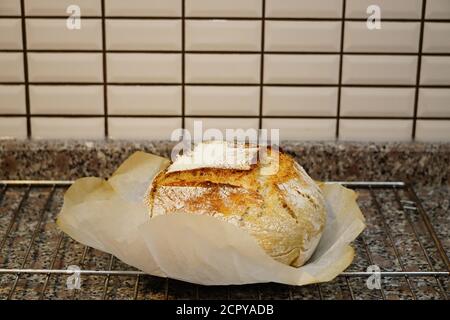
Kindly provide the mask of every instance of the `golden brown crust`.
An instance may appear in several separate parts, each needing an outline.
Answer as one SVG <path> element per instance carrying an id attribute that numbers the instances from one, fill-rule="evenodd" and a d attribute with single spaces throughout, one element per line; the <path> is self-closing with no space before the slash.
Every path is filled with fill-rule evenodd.
<path id="1" fill-rule="evenodd" d="M 269 161 L 259 161 L 248 170 L 209 168 L 172 172 L 161 172 L 154 180 L 148 194 L 150 216 L 180 212 L 191 214 L 208 214 L 234 224 L 250 233 L 255 238 L 265 251 L 275 259 L 289 265 L 300 266 L 308 259 L 312 251 L 311 246 L 315 246 L 323 230 L 325 222 L 325 210 L 324 201 L 319 189 L 304 171 L 289 155 L 269 149 L 268 156 Z M 279 156 L 279 165 L 277 173 L 272 175 L 261 175 L 262 169 L 268 164 L 272 163 L 275 156 Z"/>

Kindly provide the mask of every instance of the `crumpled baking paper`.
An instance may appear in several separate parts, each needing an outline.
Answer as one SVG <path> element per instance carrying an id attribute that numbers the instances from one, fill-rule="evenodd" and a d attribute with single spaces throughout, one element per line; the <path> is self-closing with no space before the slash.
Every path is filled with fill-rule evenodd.
<path id="1" fill-rule="evenodd" d="M 272 259 L 249 234 L 234 225 L 207 215 L 175 214 L 157 216 L 150 219 L 147 209 L 143 203 L 144 196 L 154 176 L 170 164 L 169 160 L 143 152 L 136 152 L 123 163 L 108 181 L 96 177 L 82 178 L 76 181 L 66 192 L 63 206 L 57 220 L 58 226 L 72 238 L 86 245 L 112 254 L 124 262 L 152 275 L 171 278 L 204 285 L 223 285 L 274 282 L 292 285 L 302 285 L 330 281 L 349 266 L 354 256 L 354 250 L 349 244 L 365 229 L 364 218 L 356 202 L 356 192 L 334 183 L 319 183 L 326 200 L 328 216 L 327 223 L 322 237 L 314 254 L 304 266 L 297 268 L 285 265 Z"/>

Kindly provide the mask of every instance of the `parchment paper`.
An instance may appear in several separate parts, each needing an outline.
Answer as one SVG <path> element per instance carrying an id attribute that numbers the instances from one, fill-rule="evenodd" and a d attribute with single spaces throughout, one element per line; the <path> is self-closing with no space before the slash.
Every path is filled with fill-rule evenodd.
<path id="1" fill-rule="evenodd" d="M 206 215 L 175 214 L 158 216 L 150 219 L 146 208 L 143 203 L 143 197 L 154 176 L 169 165 L 169 160 L 142 152 L 136 152 L 123 163 L 108 181 L 96 177 L 78 179 L 66 192 L 62 209 L 56 222 L 62 230 L 74 239 L 84 244 L 112 254 L 124 262 L 152 275 L 167 277 L 204 285 L 221 285 L 275 282 L 293 285 L 303 285 L 320 282 L 330 281 L 349 266 L 354 256 L 354 251 L 349 244 L 365 229 L 364 218 L 356 202 L 356 193 L 337 184 L 320 183 L 320 186 L 326 199 L 328 218 L 324 233 L 314 254 L 304 266 L 297 268 L 281 264 L 270 257 L 249 234 L 234 225 Z"/>

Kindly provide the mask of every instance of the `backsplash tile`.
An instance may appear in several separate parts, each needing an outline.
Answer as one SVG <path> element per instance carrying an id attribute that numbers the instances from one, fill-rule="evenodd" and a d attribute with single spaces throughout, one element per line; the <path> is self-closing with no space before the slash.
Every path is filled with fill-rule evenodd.
<path id="1" fill-rule="evenodd" d="M 450 89 L 440 88 L 421 88 L 419 91 L 418 112 L 418 116 L 427 117 L 450 117 Z"/>
<path id="2" fill-rule="evenodd" d="M 280 140 L 319 140 L 330 141 L 335 139 L 336 124 L 336 120 L 332 119 L 294 119 L 286 118 L 282 119 L 278 118 L 274 119 L 267 118 L 263 120 L 263 128 L 268 129 L 280 129 Z"/>
<path id="3" fill-rule="evenodd" d="M 267 54 L 265 57 L 264 83 L 274 83 L 291 84 L 295 83 L 306 84 L 337 84 L 339 76 L 339 55 L 289 55 L 285 54 L 281 55 L 275 54 Z"/>
<path id="4" fill-rule="evenodd" d="M 25 85 L 0 85 L 0 114 L 26 114 L 25 93 Z"/>
<path id="5" fill-rule="evenodd" d="M 30 109 L 31 114 L 62 114 L 60 115 L 92 114 L 103 115 L 103 86 L 51 86 L 33 85 L 29 87 L 31 111 Z"/>
<path id="6" fill-rule="evenodd" d="M 79 6 L 81 10 L 81 14 L 84 16 L 101 16 L 101 0 L 25 0 L 25 14 L 29 16 L 39 16 L 43 15 L 48 16 L 66 16 L 67 14 L 66 10 L 70 5 L 74 5 Z M 106 3 L 110 2 L 112 0 L 107 0 Z"/>
<path id="7" fill-rule="evenodd" d="M 0 2 L 0 15 L 7 16 L 9 16 L 20 15 L 21 11 L 21 9 L 20 0 L 3 0 L 1 1 Z"/>
<path id="8" fill-rule="evenodd" d="M 251 116 L 258 116 L 259 112 L 259 95 L 260 91 L 258 87 L 253 87 L 249 86 L 245 87 L 227 86 L 186 86 L 186 115 L 211 115 L 218 116 L 222 115 Z"/>
<path id="9" fill-rule="evenodd" d="M 104 136 L 104 117 L 83 118 L 69 117 L 71 118 L 57 117 L 48 118 L 44 117 L 31 118 L 31 125 L 33 134 L 33 138 L 38 139 L 102 139 Z"/>
<path id="10" fill-rule="evenodd" d="M 111 50 L 181 50 L 181 30 L 182 24 L 180 20 L 115 20 L 108 19 L 106 22 L 106 49 Z"/>
<path id="11" fill-rule="evenodd" d="M 75 49 L 79 50 L 88 49 L 95 49 L 100 50 L 102 47 L 102 42 L 101 19 L 87 19 L 82 21 L 82 28 L 71 30 L 66 27 L 66 19 L 30 19 L 26 21 L 28 49 Z"/>
<path id="12" fill-rule="evenodd" d="M 409 53 L 418 51 L 420 32 L 420 23 L 412 22 L 383 22 L 381 30 L 371 30 L 367 28 L 365 20 L 361 22 L 346 22 L 345 27 L 346 33 L 344 43 L 344 50 L 347 52 L 405 52 Z"/>
<path id="13" fill-rule="evenodd" d="M 266 0 L 266 16 L 269 17 L 296 18 L 337 18 L 342 16 L 342 4 L 343 0 L 324 0 L 320 1 L 300 0 Z"/>
<path id="14" fill-rule="evenodd" d="M 423 48 L 423 52 L 430 53 L 446 53 L 450 52 L 450 23 L 444 23 L 435 22 L 431 23 L 425 23 L 424 29 Z"/>
<path id="15" fill-rule="evenodd" d="M 0 52 L 0 82 L 20 82 L 24 81 L 23 57 L 23 53 L 9 52 Z"/>
<path id="16" fill-rule="evenodd" d="M 181 54 L 166 54 L 144 53 L 107 53 L 107 70 L 108 68 L 107 78 L 109 82 L 127 82 L 144 83 L 148 82 L 155 83 L 172 83 L 181 81 Z"/>
<path id="17" fill-rule="evenodd" d="M 21 19 L 0 19 L 0 50 L 5 49 L 22 49 L 22 36 Z"/>
<path id="18" fill-rule="evenodd" d="M 150 140 L 170 140 L 172 131 L 181 126 L 181 118 L 132 118 L 128 117 L 124 118 L 117 117 L 108 119 L 109 134 L 111 139 L 127 139 Z"/>
<path id="19" fill-rule="evenodd" d="M 436 56 L 426 56 L 422 58 L 422 67 L 421 78 L 420 83 L 427 85 L 450 85 L 450 56 L 444 56 L 440 57 Z"/>
<path id="20" fill-rule="evenodd" d="M 125 16 L 129 17 L 134 16 L 150 16 L 154 17 L 165 16 L 173 16 L 177 17 L 181 16 L 182 0 L 129 0 L 125 1 L 121 0 L 105 0 L 105 16 Z"/>
<path id="21" fill-rule="evenodd" d="M 413 116 L 414 109 L 415 89 L 405 88 L 342 88 L 341 95 L 341 116 L 355 116 L 368 117 L 372 116 L 385 117 L 409 117 Z"/>
<path id="22" fill-rule="evenodd" d="M 367 9 L 370 5 L 379 6 L 381 10 L 382 18 L 389 19 L 419 19 L 421 16 L 422 4 L 422 0 L 346 0 L 346 16 L 353 18 L 368 18 Z"/>
<path id="23" fill-rule="evenodd" d="M 258 51 L 261 47 L 261 21 L 255 21 L 218 20 L 188 20 L 186 23 L 186 50 L 205 50 L 246 51 Z"/>
<path id="24" fill-rule="evenodd" d="M 265 50 L 268 51 L 329 51 L 338 52 L 340 47 L 341 29 L 341 22 L 307 21 L 267 21 L 265 25 Z"/>
<path id="25" fill-rule="evenodd" d="M 225 1 L 221 0 L 189 0 L 185 2 L 186 10 L 186 16 L 189 17 L 260 17 L 262 14 L 262 0 L 248 0 L 244 1 L 240 0 L 229 0 Z"/>
<path id="26" fill-rule="evenodd" d="M 192 135 L 194 131 L 195 122 L 197 122 L 197 126 L 201 126 L 205 138 L 208 138 L 208 129 L 214 129 L 213 132 L 219 130 L 225 140 L 227 131 L 228 129 L 232 136 L 231 130 L 236 130 L 240 129 L 244 130 L 251 129 L 258 129 L 258 118 L 238 118 L 234 117 L 231 122 L 229 118 L 195 118 L 187 117 L 185 120 L 185 127 Z M 193 135 L 191 139 L 194 139 Z"/>
<path id="27" fill-rule="evenodd" d="M 425 142 L 438 141 L 442 142 L 446 141 L 448 142 L 450 134 L 450 120 L 417 120 L 416 136 L 416 140 Z"/>
<path id="28" fill-rule="evenodd" d="M 416 80 L 417 64 L 417 56 L 404 56 L 354 55 L 345 55 L 343 58 L 343 67 L 342 82 L 345 84 L 354 84 L 401 85 L 414 84 Z"/>
<path id="29" fill-rule="evenodd" d="M 0 137 L 5 138 L 10 138 L 23 139 L 27 138 L 27 121 L 25 117 L 0 117 Z"/>
<path id="30" fill-rule="evenodd" d="M 192 129 L 194 121 L 203 121 L 203 128 L 279 128 L 282 139 L 305 140 L 393 140 L 450 141 L 450 0 L 226 0 L 0 0 L 0 126 L 0 137 L 115 139 L 168 139 L 173 130 L 179 128 Z M 368 29 L 367 18 L 372 14 L 369 5 L 379 6 L 381 11 L 380 29 Z M 78 6 L 80 10 L 80 28 L 70 28 L 72 10 Z"/>
<path id="31" fill-rule="evenodd" d="M 341 119 L 340 124 L 340 139 L 346 141 L 407 141 L 411 139 L 412 121 L 410 120 L 386 120 L 360 119 L 356 120 L 352 119 Z"/>
<path id="32" fill-rule="evenodd" d="M 110 115 L 181 115 L 181 86 L 132 86 L 110 85 L 108 88 L 108 111 Z"/>
<path id="33" fill-rule="evenodd" d="M 263 115 L 268 116 L 336 116 L 337 112 L 338 90 L 336 87 L 301 87 L 297 88 L 289 87 L 265 87 L 263 93 Z"/>
<path id="34" fill-rule="evenodd" d="M 450 19 L 450 2 L 447 0 L 427 0 L 426 12 L 426 16 L 424 16 L 428 19 Z"/>
<path id="35" fill-rule="evenodd" d="M 102 81 L 103 77 L 102 74 L 103 70 L 102 63 L 102 55 L 97 53 L 28 53 L 28 62 L 29 80 L 32 82 L 97 82 Z"/>
<path id="36" fill-rule="evenodd" d="M 260 61 L 260 55 L 256 54 L 186 54 L 186 83 L 259 83 Z"/>

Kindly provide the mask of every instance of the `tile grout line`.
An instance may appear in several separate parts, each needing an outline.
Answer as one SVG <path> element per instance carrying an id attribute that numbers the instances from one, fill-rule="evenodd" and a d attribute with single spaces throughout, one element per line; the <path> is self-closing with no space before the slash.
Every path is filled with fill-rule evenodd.
<path id="1" fill-rule="evenodd" d="M 422 0 L 422 8 L 420 26 L 420 35 L 418 49 L 417 60 L 418 58 L 417 65 L 416 76 L 415 89 L 414 106 L 413 121 L 412 132 L 411 136 L 412 140 L 416 140 L 416 135 L 417 117 L 419 97 L 420 88 L 420 84 L 422 60 L 423 43 L 425 23 L 425 17 L 427 0 Z"/>
<path id="2" fill-rule="evenodd" d="M 107 68 L 106 45 L 106 30 L 105 23 L 106 25 L 105 16 L 105 0 L 101 0 L 102 24 L 102 53 L 103 75 L 103 93 L 104 115 L 104 138 L 107 139 L 109 138 L 108 117 L 108 106 L 107 83 Z"/>
<path id="3" fill-rule="evenodd" d="M 337 96 L 337 102 L 336 119 L 336 123 L 335 140 L 339 139 L 340 123 L 341 98 L 342 84 L 343 59 L 344 57 L 344 47 L 345 27 L 346 5 L 346 0 L 343 0 L 342 7 L 342 15 L 341 30 L 340 49 L 339 56 L 340 54 L 339 67 L 338 89 Z"/>
<path id="4" fill-rule="evenodd" d="M 25 102 L 26 114 L 12 114 L 0 115 L 5 117 L 18 116 L 22 118 L 26 117 L 26 127 L 28 139 L 32 137 L 32 127 L 31 122 L 34 118 L 45 117 L 75 117 L 86 118 L 91 116 L 86 114 L 77 115 L 63 114 L 31 114 L 30 86 L 39 85 L 103 85 L 104 112 L 91 117 L 104 118 L 104 128 L 105 138 L 109 139 L 108 120 L 113 117 L 161 117 L 165 115 L 134 115 L 130 114 L 122 115 L 108 115 L 108 85 L 149 85 L 181 85 L 181 118 L 182 128 L 185 128 L 186 114 L 185 108 L 186 94 L 186 86 L 200 86 L 204 85 L 219 86 L 259 86 L 259 114 L 252 116 L 203 116 L 203 117 L 246 118 L 253 118 L 259 122 L 258 126 L 261 130 L 263 121 L 266 117 L 263 116 L 263 98 L 265 86 L 296 87 L 332 87 L 337 89 L 337 112 L 335 117 L 305 116 L 268 116 L 267 118 L 316 118 L 333 119 L 336 124 L 335 137 L 339 139 L 340 119 L 402 119 L 412 121 L 412 127 L 411 138 L 415 140 L 417 124 L 418 120 L 448 120 L 448 117 L 418 117 L 420 88 L 450 88 L 450 85 L 420 85 L 422 56 L 449 56 L 450 53 L 423 53 L 423 46 L 425 23 L 440 21 L 439 19 L 425 19 L 426 13 L 426 0 L 422 0 L 421 18 L 413 19 L 382 19 L 386 21 L 408 22 L 412 21 L 420 23 L 418 52 L 404 53 L 382 53 L 362 52 L 348 53 L 344 51 L 345 27 L 346 21 L 367 21 L 363 19 L 353 18 L 346 19 L 346 0 L 342 0 L 342 14 L 341 18 L 324 19 L 320 18 L 276 18 L 266 17 L 265 10 L 265 0 L 261 0 L 262 8 L 261 18 L 253 18 L 252 20 L 261 21 L 261 49 L 249 52 L 241 51 L 221 51 L 217 52 L 201 51 L 197 52 L 186 50 L 185 38 L 186 34 L 186 20 L 208 20 L 212 17 L 187 17 L 185 12 L 186 0 L 181 0 L 182 8 L 181 16 L 171 18 L 181 21 L 182 36 L 181 34 L 182 50 L 164 50 L 159 53 L 181 53 L 182 63 L 182 78 L 180 83 L 125 83 L 117 82 L 108 83 L 107 76 L 107 57 L 109 52 L 129 52 L 125 50 L 107 50 L 106 39 L 106 25 L 107 19 L 120 19 L 131 18 L 122 16 L 114 17 L 106 17 L 105 0 L 101 0 L 101 17 L 95 17 L 91 16 L 82 18 L 98 18 L 102 24 L 102 50 L 91 50 L 102 54 L 103 74 L 103 82 L 79 83 L 73 82 L 55 83 L 47 82 L 37 83 L 29 80 L 28 53 L 41 52 L 90 52 L 90 50 L 28 50 L 27 45 L 27 32 L 26 27 L 27 19 L 41 18 L 46 16 L 26 16 L 25 0 L 20 0 L 21 10 L 21 15 L 13 16 L 21 19 L 22 29 L 22 38 L 23 46 L 22 50 L 0 50 L 0 52 L 23 52 L 24 81 L 7 83 L 11 85 L 25 85 Z M 275 52 L 265 51 L 265 22 L 270 20 L 279 21 L 341 21 L 341 29 L 340 50 L 335 52 Z M 274 54 L 334 54 L 340 57 L 339 64 L 339 79 L 338 84 L 323 85 L 305 84 L 264 84 L 264 56 L 269 53 Z M 342 83 L 343 69 L 343 57 L 348 54 L 354 54 L 407 55 L 417 57 L 417 63 L 416 82 L 410 85 L 373 85 L 365 84 L 347 85 Z M 185 70 L 185 55 L 190 54 L 230 54 L 235 53 L 260 55 L 260 81 L 252 84 L 198 83 L 186 83 Z M 342 89 L 347 87 L 414 88 L 415 92 L 413 106 L 413 115 L 406 117 L 391 117 L 387 116 L 375 117 L 349 117 L 341 116 L 341 107 Z M 130 17 L 144 20 L 163 19 L 165 17 Z M 149 53 L 160 52 L 157 50 L 131 50 L 130 53 L 137 52 Z M 242 20 L 249 20 L 244 17 L 233 19 L 222 17 L 219 19 Z M 450 19 L 444 19 L 443 22 L 450 22 Z M 52 17 L 63 19 L 67 17 Z M 168 115 L 164 117 L 175 117 Z"/>
<path id="5" fill-rule="evenodd" d="M 108 16 L 107 19 L 116 20 L 182 20 L 182 16 Z M 265 20 L 270 21 L 334 21 L 338 22 L 342 20 L 342 18 L 303 17 L 266 17 Z M 237 21 L 244 20 L 250 20 L 257 21 L 262 19 L 258 17 L 248 17 L 240 16 L 242 17 L 228 16 L 190 16 L 185 18 L 185 20 L 233 20 Z M 67 16 L 51 15 L 26 15 L 25 18 L 30 19 L 67 19 Z M 421 19 L 407 18 L 383 18 L 383 21 L 388 22 L 421 22 Z M 366 22 L 368 18 L 345 18 L 344 21 L 362 22 Z M 450 22 L 450 19 L 435 19 L 432 18 L 424 20 L 427 22 L 442 22 L 446 23 Z M 0 19 L 22 18 L 22 15 L 0 15 Z M 101 16 L 94 16 L 85 16 L 84 19 L 101 19 Z"/>
<path id="6" fill-rule="evenodd" d="M 39 113 L 41 114 L 33 114 L 29 116 L 32 118 L 103 118 L 102 114 L 75 114 L 71 113 L 63 114 Z M 107 118 L 180 118 L 180 115 L 162 114 L 110 114 Z M 367 120 L 413 120 L 413 117 L 401 116 L 341 116 L 340 119 Z M 334 116 L 304 115 L 267 115 L 262 118 L 267 119 L 335 119 L 337 118 Z M 225 115 L 227 114 L 220 115 L 197 114 L 185 116 L 187 118 L 245 118 L 258 119 L 258 115 Z M 418 120 L 432 120 L 437 121 L 442 120 L 449 121 L 450 117 L 417 117 Z M 8 118 L 23 117 L 23 114 L 11 113 L 6 114 L 0 114 L 0 117 Z"/>
<path id="7" fill-rule="evenodd" d="M 20 0 L 21 10 L 21 15 L 22 37 L 22 48 L 23 62 L 24 74 L 25 96 L 26 120 L 27 137 L 29 140 L 32 136 L 31 123 L 30 99 L 29 88 L 28 60 L 27 47 L 26 20 L 25 11 L 25 0 Z"/>
<path id="8" fill-rule="evenodd" d="M 200 55 L 204 54 L 213 55 L 227 55 L 231 54 L 252 55 L 257 55 L 261 54 L 261 50 L 250 51 L 238 50 L 184 50 L 185 53 L 190 54 L 195 54 Z M 28 49 L 27 52 L 32 53 L 102 53 L 103 49 Z M 265 50 L 264 53 L 274 55 L 339 55 L 341 51 L 271 51 Z M 343 51 L 343 54 L 357 56 L 371 55 L 378 56 L 417 56 L 417 52 L 378 52 L 374 51 L 372 52 L 368 51 L 362 52 Z M 183 53 L 183 50 L 105 50 L 106 53 L 146 53 L 177 54 Z M 446 57 L 450 56 L 450 52 L 429 52 L 427 53 L 422 53 L 423 56 L 431 56 Z M 7 52 L 5 53 L 14 52 L 22 52 L 22 49 L 0 49 L 0 53 Z"/>
<path id="9" fill-rule="evenodd" d="M 70 82 L 28 81 L 28 84 L 38 86 L 67 86 L 71 85 L 88 86 L 99 86 L 103 85 L 103 81 L 93 82 Z M 358 88 L 416 88 L 415 84 L 366 84 L 342 84 L 341 87 Z M 270 87 L 317 87 L 336 88 L 340 85 L 329 83 L 330 84 L 307 83 L 267 83 L 263 86 Z M 125 86 L 180 86 L 182 82 L 108 82 L 108 85 Z M 247 86 L 255 86 L 259 87 L 260 83 L 222 83 L 212 82 L 208 83 L 200 82 L 191 82 L 189 83 L 185 83 L 185 86 L 220 86 L 224 87 Z M 428 85 L 419 85 L 418 88 L 443 88 L 447 89 L 450 88 L 450 84 L 434 85 Z M 0 85 L 24 85 L 25 81 L 0 81 Z"/>
<path id="10" fill-rule="evenodd" d="M 185 32 L 186 28 L 185 27 L 185 0 L 182 0 L 182 22 L 181 29 L 182 27 L 181 35 L 182 52 L 181 60 L 182 58 L 181 83 L 181 128 L 185 130 Z M 183 134 L 184 136 L 184 131 Z"/>
<path id="11" fill-rule="evenodd" d="M 260 81 L 259 104 L 259 110 L 258 125 L 258 129 L 262 129 L 263 113 L 263 102 L 264 80 L 264 67 L 265 45 L 265 13 L 266 1 L 262 0 L 262 8 L 261 31 L 261 42 L 260 65 Z"/>

